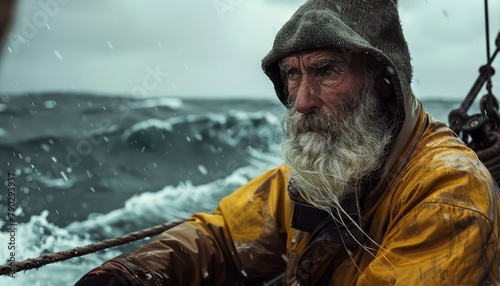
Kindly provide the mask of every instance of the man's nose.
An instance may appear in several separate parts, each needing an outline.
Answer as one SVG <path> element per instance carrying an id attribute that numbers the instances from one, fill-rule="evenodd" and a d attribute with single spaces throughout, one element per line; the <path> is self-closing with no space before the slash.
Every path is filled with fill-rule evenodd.
<path id="1" fill-rule="evenodd" d="M 295 108 L 299 113 L 306 114 L 318 110 L 321 106 L 321 101 L 319 95 L 319 89 L 317 85 L 314 81 L 307 76 L 303 76 L 295 99 Z"/>

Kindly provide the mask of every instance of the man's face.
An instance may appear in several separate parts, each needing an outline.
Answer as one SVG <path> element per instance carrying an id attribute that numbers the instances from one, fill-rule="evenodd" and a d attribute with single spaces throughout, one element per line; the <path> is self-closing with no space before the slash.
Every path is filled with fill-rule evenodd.
<path id="1" fill-rule="evenodd" d="M 280 63 L 281 72 L 287 85 L 289 94 L 294 104 L 296 110 L 300 113 L 305 114 L 317 112 L 335 117 L 340 113 L 341 108 L 351 108 L 351 106 L 342 106 L 354 101 L 352 97 L 358 94 L 364 83 L 364 78 L 363 57 L 354 53 L 347 58 L 342 52 L 335 50 L 318 50 L 298 53 L 284 58 Z"/>
<path id="2" fill-rule="evenodd" d="M 391 141 L 393 132 L 388 123 L 388 115 L 383 105 L 372 73 L 364 71 L 363 56 L 344 57 L 342 53 L 328 50 L 298 53 L 280 61 L 280 68 L 286 82 L 290 96 L 295 108 L 290 107 L 282 120 L 283 136 L 281 146 L 281 154 L 287 165 L 291 167 L 290 178 L 305 200 L 317 208 L 330 212 L 346 196 L 361 195 L 362 187 L 374 173 L 380 169 Z"/>

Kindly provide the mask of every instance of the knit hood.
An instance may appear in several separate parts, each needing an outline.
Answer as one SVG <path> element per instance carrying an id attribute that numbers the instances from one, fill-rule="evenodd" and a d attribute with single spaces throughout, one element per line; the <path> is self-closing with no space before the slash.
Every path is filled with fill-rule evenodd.
<path id="1" fill-rule="evenodd" d="M 286 56 L 303 51 L 325 49 L 338 49 L 345 52 L 347 56 L 351 53 L 360 53 L 371 55 L 385 71 L 385 75 L 390 82 L 394 92 L 387 104 L 393 123 L 397 125 L 397 137 L 385 163 L 383 173 L 387 174 L 393 171 L 397 163 L 405 154 L 409 140 L 421 112 L 421 104 L 412 94 L 410 86 L 412 75 L 409 50 L 403 35 L 396 4 L 391 0 L 309 0 L 299 8 L 291 18 L 281 29 L 276 36 L 272 49 L 262 61 L 262 67 L 264 71 L 274 84 L 275 90 L 282 103 L 286 105 L 288 94 L 280 73 L 278 62 Z"/>

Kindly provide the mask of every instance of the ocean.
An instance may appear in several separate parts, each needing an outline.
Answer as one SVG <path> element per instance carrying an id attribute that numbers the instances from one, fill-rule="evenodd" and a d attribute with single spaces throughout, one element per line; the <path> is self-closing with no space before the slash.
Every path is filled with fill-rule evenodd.
<path id="1" fill-rule="evenodd" d="M 222 100 L 184 99 L 168 97 L 136 98 L 77 93 L 32 94 L 0 97 L 0 181 L 2 181 L 0 193 L 0 255 L 3 265 L 12 257 L 17 261 L 86 245 L 148 227 L 187 218 L 195 212 L 212 212 L 222 198 L 261 173 L 282 164 L 278 154 L 280 118 L 285 109 L 277 99 L 261 100 L 226 99 Z M 87 272 L 121 253 L 129 252 L 149 242 L 152 237 L 137 242 L 46 266 L 39 269 L 16 273 L 15 278 L 0 276 L 0 285 L 72 285 Z M 461 103 L 456 101 L 424 100 L 424 108 L 435 117 L 446 122 L 449 112 Z M 15 200 L 15 206 L 8 208 Z"/>

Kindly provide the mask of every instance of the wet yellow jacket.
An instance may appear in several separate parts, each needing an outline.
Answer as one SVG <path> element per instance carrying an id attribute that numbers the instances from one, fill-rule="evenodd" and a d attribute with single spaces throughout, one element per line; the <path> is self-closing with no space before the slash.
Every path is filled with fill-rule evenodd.
<path id="1" fill-rule="evenodd" d="M 498 268 L 499 254 L 499 200 L 497 186 L 474 152 L 467 147 L 441 122 L 435 120 L 420 109 L 420 115 L 401 155 L 385 177 L 367 198 L 369 208 L 362 209 L 366 238 L 362 247 L 347 251 L 342 243 L 335 242 L 330 229 L 319 226 L 311 233 L 290 227 L 295 203 L 290 200 L 287 190 L 289 168 L 284 165 L 264 173 L 222 200 L 213 214 L 198 213 L 192 216 L 192 220 L 161 234 L 154 241 L 132 253 L 117 257 L 90 273 L 120 273 L 135 285 L 261 285 L 265 281 L 285 272 L 284 285 L 399 285 L 492 285 L 499 280 Z"/>

